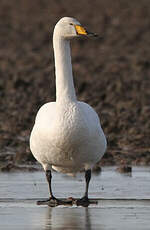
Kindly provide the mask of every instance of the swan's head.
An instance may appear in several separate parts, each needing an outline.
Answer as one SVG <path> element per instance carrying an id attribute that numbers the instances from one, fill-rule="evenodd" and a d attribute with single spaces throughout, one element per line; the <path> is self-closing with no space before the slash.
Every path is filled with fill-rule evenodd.
<path id="1" fill-rule="evenodd" d="M 67 17 L 63 17 L 65 18 L 60 19 L 56 25 L 54 30 L 54 34 L 58 34 L 57 35 L 67 39 L 70 39 L 75 37 L 84 36 L 97 36 L 96 34 L 89 32 L 82 26 L 81 25 L 75 18 Z"/>

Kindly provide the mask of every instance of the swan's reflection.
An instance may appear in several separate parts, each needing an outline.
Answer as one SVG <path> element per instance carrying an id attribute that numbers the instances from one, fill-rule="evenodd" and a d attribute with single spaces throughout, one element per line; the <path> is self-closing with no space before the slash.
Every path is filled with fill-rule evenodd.
<path id="1" fill-rule="evenodd" d="M 57 229 L 62 230 L 67 229 L 71 230 L 72 229 L 78 229 L 83 230 L 81 229 L 91 230 L 91 223 L 89 210 L 86 206 L 86 208 L 70 208 L 66 207 L 68 208 L 48 208 L 47 210 L 47 214 L 45 226 L 45 230 L 50 230 Z"/>

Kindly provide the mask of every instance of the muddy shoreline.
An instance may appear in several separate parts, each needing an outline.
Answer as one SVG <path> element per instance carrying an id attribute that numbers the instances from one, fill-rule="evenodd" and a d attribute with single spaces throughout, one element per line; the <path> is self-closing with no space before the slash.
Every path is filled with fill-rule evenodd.
<path id="1" fill-rule="evenodd" d="M 36 5 L 28 0 L 15 1 L 1 0 L 0 5 L 0 106 L 0 166 L 4 167 L 4 164 L 34 164 L 35 160 L 31 154 L 29 148 L 29 139 L 30 131 L 33 125 L 36 114 L 41 105 L 49 101 L 55 101 L 55 84 L 54 67 L 52 43 L 52 32 L 55 24 L 58 19 L 64 16 L 74 16 L 92 31 L 102 35 L 104 39 L 84 40 L 72 41 L 72 57 L 75 85 L 78 99 L 86 102 L 93 106 L 100 116 L 102 125 L 108 141 L 108 148 L 106 153 L 100 163 L 100 165 L 150 165 L 150 147 L 149 143 L 150 131 L 150 46 L 149 38 L 150 36 L 150 4 L 148 0 L 144 0 L 140 2 L 137 0 L 116 0 L 115 3 L 110 0 L 94 1 L 94 3 L 89 1 L 81 0 L 79 4 L 73 1 L 71 8 L 69 0 L 59 1 L 37 0 Z"/>

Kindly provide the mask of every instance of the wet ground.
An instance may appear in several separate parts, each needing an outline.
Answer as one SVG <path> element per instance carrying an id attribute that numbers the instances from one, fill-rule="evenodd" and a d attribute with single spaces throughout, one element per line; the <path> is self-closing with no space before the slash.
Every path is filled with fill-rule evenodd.
<path id="1" fill-rule="evenodd" d="M 53 229 L 57 230 L 67 229 L 71 230 L 76 229 L 118 230 L 122 229 L 135 230 L 149 230 L 150 222 L 149 216 L 150 212 L 150 168 L 133 168 L 132 174 L 120 174 L 113 168 L 105 167 L 100 174 L 93 174 L 92 180 L 90 185 L 89 196 L 97 199 L 98 203 L 97 205 L 90 205 L 88 208 L 72 206 L 74 207 L 68 207 L 60 206 L 55 208 L 51 208 L 47 206 L 36 206 L 36 200 L 48 197 L 48 190 L 46 180 L 43 172 L 37 172 L 31 173 L 27 172 L 15 173 L 1 173 L 0 176 L 1 185 L 0 196 L 0 221 L 1 229 L 9 230 L 13 229 L 18 230 L 26 229 L 31 230 L 38 230 L 43 229 L 48 230 Z M 77 175 L 77 178 L 71 178 L 57 173 L 53 173 L 53 182 L 55 195 L 62 198 L 70 196 L 75 197 L 81 197 L 84 190 L 84 184 L 83 175 Z"/>

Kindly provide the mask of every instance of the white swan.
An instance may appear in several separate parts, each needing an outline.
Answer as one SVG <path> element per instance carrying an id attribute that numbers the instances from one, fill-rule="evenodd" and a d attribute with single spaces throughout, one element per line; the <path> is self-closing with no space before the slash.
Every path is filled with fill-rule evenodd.
<path id="1" fill-rule="evenodd" d="M 55 27 L 53 37 L 53 41 L 55 61 L 56 83 L 56 102 L 52 102 L 44 104 L 37 113 L 35 124 L 31 133 L 30 142 L 30 147 L 34 156 L 42 165 L 46 173 L 46 176 L 49 184 L 50 194 L 50 200 L 55 200 L 58 204 L 58 200 L 53 196 L 51 186 L 51 168 L 52 168 L 59 172 L 71 174 L 84 169 L 85 170 L 86 186 L 86 191 L 84 197 L 79 201 L 88 201 L 88 186 L 91 175 L 91 169 L 102 157 L 106 149 L 106 139 L 102 130 L 97 113 L 87 104 L 83 102 L 77 101 L 76 95 L 74 87 L 72 70 L 70 48 L 70 40 L 75 37 L 93 35 L 80 25 L 80 24 L 75 18 L 65 17 L 58 21 Z"/>

